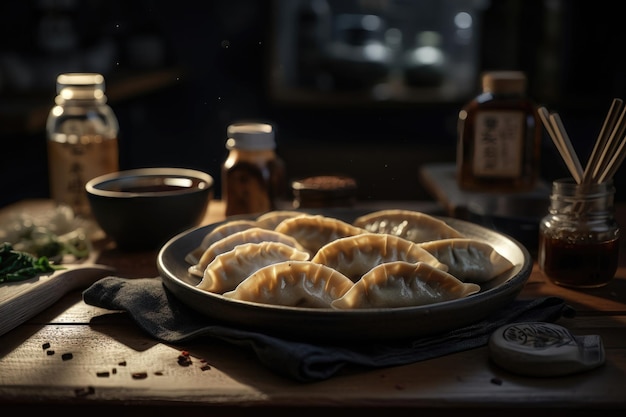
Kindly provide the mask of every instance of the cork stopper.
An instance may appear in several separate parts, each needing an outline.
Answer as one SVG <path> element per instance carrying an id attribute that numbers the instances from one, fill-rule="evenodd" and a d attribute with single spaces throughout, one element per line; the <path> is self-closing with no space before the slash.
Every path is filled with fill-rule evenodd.
<path id="1" fill-rule="evenodd" d="M 526 87 L 526 77 L 524 73 L 520 71 L 492 71 L 488 72 L 485 72 L 482 77 L 482 84 L 483 92 L 488 92 L 502 94 L 524 94 Z"/>

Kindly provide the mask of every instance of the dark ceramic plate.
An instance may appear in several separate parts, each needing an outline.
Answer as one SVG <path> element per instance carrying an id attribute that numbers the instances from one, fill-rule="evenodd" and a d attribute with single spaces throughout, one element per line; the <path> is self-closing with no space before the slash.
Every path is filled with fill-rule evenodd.
<path id="1" fill-rule="evenodd" d="M 413 338 L 448 331 L 479 321 L 514 300 L 529 277 L 532 267 L 532 259 L 527 249 L 515 239 L 473 223 L 452 218 L 438 217 L 469 237 L 486 240 L 500 253 L 515 265 L 512 269 L 482 285 L 479 293 L 460 299 L 423 306 L 395 308 L 342 311 L 336 310 L 278 306 L 234 300 L 196 288 L 201 279 L 188 273 L 189 264 L 185 260 L 185 256 L 199 246 L 204 236 L 220 223 L 193 229 L 175 236 L 162 247 L 158 254 L 157 265 L 165 286 L 181 301 L 201 314 L 215 320 L 217 324 L 223 324 L 274 335 L 307 341 L 356 341 Z M 340 213 L 330 212 L 324 213 L 349 222 L 364 213 L 354 211 Z"/>

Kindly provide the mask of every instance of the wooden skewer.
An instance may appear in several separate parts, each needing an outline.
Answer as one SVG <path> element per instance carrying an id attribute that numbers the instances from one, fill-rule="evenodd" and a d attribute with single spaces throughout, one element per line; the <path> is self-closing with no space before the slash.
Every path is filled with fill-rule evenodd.
<path id="1" fill-rule="evenodd" d="M 561 155 L 567 158 L 573 166 L 573 170 L 571 166 L 570 168 L 572 175 L 577 183 L 580 184 L 582 180 L 583 170 L 580 161 L 573 148 L 573 147 L 558 113 L 553 113 L 549 115 L 551 123 L 563 150 L 565 151 L 565 155 Z"/>
<path id="2" fill-rule="evenodd" d="M 598 163 L 602 151 L 606 145 L 608 139 L 615 128 L 619 115 L 623 108 L 624 102 L 618 98 L 614 98 L 607 114 L 600 132 L 584 170 L 582 180 L 583 184 L 590 184 L 594 177 L 593 172 Z"/>
<path id="3" fill-rule="evenodd" d="M 555 133 L 550 120 L 550 116 L 548 111 L 545 107 L 541 107 L 537 110 L 545 128 L 560 154 L 564 156 L 564 153 L 560 143 Z"/>
<path id="4" fill-rule="evenodd" d="M 613 178 L 620 166 L 626 158 L 626 105 L 619 97 L 613 100 L 584 171 L 562 121 L 558 113 L 549 113 L 545 107 L 538 107 L 538 113 L 544 126 L 562 157 L 575 181 L 579 184 L 588 185 L 593 182 L 601 183 Z"/>
<path id="5" fill-rule="evenodd" d="M 598 183 L 600 183 L 613 178 L 613 177 L 624 160 L 626 156 L 626 136 L 623 136 L 617 147 L 616 151 L 613 155 L 603 171 L 598 178 Z"/>
<path id="6" fill-rule="evenodd" d="M 593 181 L 598 182 L 601 175 L 607 168 L 607 165 L 615 152 L 617 147 L 619 146 L 619 141 L 626 133 L 626 106 L 620 114 L 616 124 L 606 142 L 596 164 L 593 169 Z"/>
<path id="7" fill-rule="evenodd" d="M 550 115 L 548 111 L 545 107 L 540 107 L 538 110 L 539 115 L 544 125 L 544 126 L 550 137 L 573 177 L 575 177 L 576 168 L 563 143 L 558 136 L 555 131 L 555 125 L 554 127 L 550 120 Z"/>

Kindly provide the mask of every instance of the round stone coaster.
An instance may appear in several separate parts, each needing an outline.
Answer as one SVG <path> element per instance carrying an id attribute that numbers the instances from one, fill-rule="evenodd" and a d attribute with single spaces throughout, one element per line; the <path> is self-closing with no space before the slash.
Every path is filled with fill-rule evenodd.
<path id="1" fill-rule="evenodd" d="M 491 336 L 489 342 L 490 357 L 499 366 L 512 372 L 529 376 L 557 376 L 575 373 L 595 368 L 603 364 L 605 360 L 605 354 L 602 339 L 597 335 L 574 336 L 566 328 L 552 323 L 536 322 L 526 322 L 505 325 L 497 329 Z"/>

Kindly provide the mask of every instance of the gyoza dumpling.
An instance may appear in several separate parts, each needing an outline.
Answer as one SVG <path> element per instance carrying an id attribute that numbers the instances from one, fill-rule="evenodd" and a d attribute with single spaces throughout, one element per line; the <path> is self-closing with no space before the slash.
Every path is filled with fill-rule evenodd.
<path id="1" fill-rule="evenodd" d="M 363 275 L 374 267 L 386 262 L 397 261 L 417 262 L 422 261 L 447 272 L 448 267 L 427 251 L 415 243 L 394 235 L 377 233 L 363 233 L 363 234 L 341 238 L 327 244 L 318 250 L 311 261 L 323 264 L 335 269 L 347 276 L 354 282 L 358 281 Z"/>
<path id="2" fill-rule="evenodd" d="M 351 280 L 339 272 L 326 266 L 308 261 L 285 261 L 261 268 L 243 281 L 233 290 L 223 294 L 224 297 L 239 300 L 265 304 L 298 307 L 323 308 L 329 308 L 332 302 L 345 294 L 353 285 Z"/>
<path id="3" fill-rule="evenodd" d="M 296 217 L 305 213 L 293 210 L 275 210 L 260 215 L 256 219 L 258 226 L 264 228 L 272 230 L 280 223 L 284 220 L 290 218 Z"/>
<path id="4" fill-rule="evenodd" d="M 427 214 L 415 211 L 399 209 L 389 209 L 373 212 L 357 218 L 353 224 L 370 232 L 392 234 L 417 243 L 450 238 L 455 238 L 466 237 L 461 233 L 443 221 Z"/>
<path id="5" fill-rule="evenodd" d="M 249 243 L 257 243 L 265 241 L 272 241 L 281 242 L 298 249 L 303 249 L 293 237 L 278 232 L 256 227 L 254 227 L 234 233 L 214 243 L 205 250 L 197 264 L 191 266 L 188 270 L 191 274 L 202 277 L 208 264 L 214 260 L 216 256 L 234 249 L 238 245 Z"/>
<path id="6" fill-rule="evenodd" d="M 221 239 L 234 233 L 254 227 L 260 227 L 252 220 L 238 219 L 240 220 L 234 220 L 228 221 L 216 227 L 206 234 L 198 248 L 188 254 L 184 259 L 190 264 L 196 264 L 199 260 L 205 250 L 214 243 Z"/>
<path id="7" fill-rule="evenodd" d="M 331 307 L 339 309 L 393 308 L 400 307 L 418 306 L 462 298 L 480 291 L 480 286 L 473 283 L 464 283 L 448 273 L 422 262 L 410 263 L 402 261 L 397 261 L 379 265 L 368 272 L 357 282 L 340 298 L 332 302 Z"/>
<path id="8" fill-rule="evenodd" d="M 264 266 L 288 260 L 297 260 L 302 261 L 309 260 L 310 255 L 306 252 L 280 242 L 265 241 L 258 243 L 248 243 L 239 245 L 229 251 L 216 256 L 214 260 L 209 263 L 204 272 L 203 279 L 196 287 L 210 292 L 221 293 L 232 290 L 246 278 Z"/>
<path id="9" fill-rule="evenodd" d="M 321 215 L 302 215 L 292 218 L 286 219 L 276 226 L 275 231 L 294 237 L 301 245 L 313 255 L 324 245 L 339 238 L 356 235 L 365 232 L 365 230 L 352 225 L 338 219 Z"/>
<path id="10" fill-rule="evenodd" d="M 470 238 L 451 238 L 419 244 L 419 245 L 449 267 L 448 272 L 462 281 L 480 283 L 488 281 L 513 267 L 512 263 L 500 254 L 488 242 Z"/>

